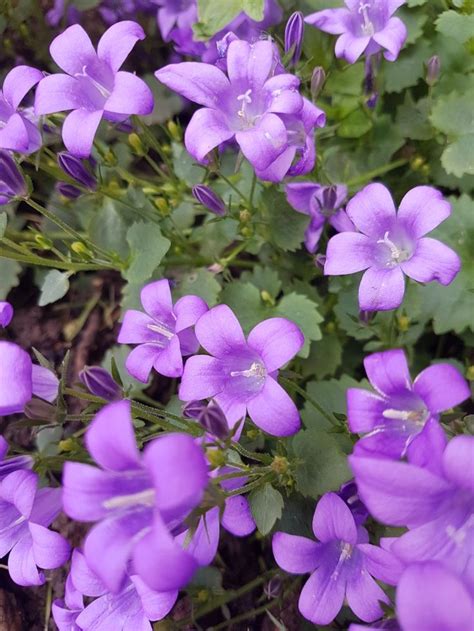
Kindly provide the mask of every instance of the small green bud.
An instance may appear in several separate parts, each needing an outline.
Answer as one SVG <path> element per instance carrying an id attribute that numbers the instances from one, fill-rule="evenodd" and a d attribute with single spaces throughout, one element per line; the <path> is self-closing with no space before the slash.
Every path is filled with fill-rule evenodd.
<path id="1" fill-rule="evenodd" d="M 251 218 L 251 214 L 246 208 L 245 210 L 241 210 L 239 214 L 239 218 L 241 223 L 246 223 L 250 222 Z"/>
<path id="2" fill-rule="evenodd" d="M 160 212 L 162 216 L 166 216 L 170 214 L 170 208 L 168 203 L 166 199 L 162 197 L 156 197 L 158 198 L 154 198 L 153 202 L 156 207 Z"/>
<path id="3" fill-rule="evenodd" d="M 49 250 L 53 247 L 53 243 L 51 239 L 42 234 L 38 233 L 39 234 L 36 234 L 34 238 L 35 242 L 40 249 L 45 250 Z"/>
<path id="4" fill-rule="evenodd" d="M 106 166 L 113 167 L 117 165 L 118 161 L 116 156 L 114 152 L 110 149 L 104 154 L 103 159 L 104 163 Z"/>
<path id="5" fill-rule="evenodd" d="M 261 298 L 263 302 L 273 306 L 276 303 L 270 293 L 266 290 L 262 290 L 260 293 Z"/>
<path id="6" fill-rule="evenodd" d="M 469 381 L 474 381 L 474 365 L 470 365 L 467 370 L 466 376 Z"/>
<path id="7" fill-rule="evenodd" d="M 257 439 L 260 434 L 259 430 L 255 429 L 250 429 L 246 432 L 246 436 L 251 440 Z"/>
<path id="8" fill-rule="evenodd" d="M 70 249 L 76 254 L 82 258 L 89 260 L 93 258 L 94 254 L 85 244 L 79 241 L 75 241 L 70 245 Z"/>
<path id="9" fill-rule="evenodd" d="M 241 235 L 247 238 L 252 236 L 253 232 L 253 229 L 249 226 L 244 226 L 241 230 Z"/>
<path id="10" fill-rule="evenodd" d="M 174 121 L 170 120 L 167 125 L 167 127 L 171 137 L 177 142 L 179 142 L 182 140 L 182 136 L 181 129 Z"/>
<path id="11" fill-rule="evenodd" d="M 214 468 L 218 468 L 224 466 L 226 461 L 224 452 L 218 449 L 206 449 L 206 455 L 209 462 Z"/>
<path id="12" fill-rule="evenodd" d="M 289 463 L 286 457 L 280 456 L 275 456 L 271 465 L 271 469 L 278 474 L 282 475 L 288 472 L 289 467 Z"/>
<path id="13" fill-rule="evenodd" d="M 139 156 L 144 156 L 147 152 L 139 136 L 135 133 L 131 133 L 128 137 L 128 142 L 132 149 L 135 154 Z"/>

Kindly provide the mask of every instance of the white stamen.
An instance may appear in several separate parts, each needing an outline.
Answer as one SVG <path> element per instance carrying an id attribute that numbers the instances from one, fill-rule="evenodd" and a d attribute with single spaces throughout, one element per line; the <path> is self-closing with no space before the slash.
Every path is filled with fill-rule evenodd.
<path id="1" fill-rule="evenodd" d="M 244 117 L 245 115 L 245 108 L 246 104 L 250 104 L 252 103 L 251 92 L 252 94 L 252 89 L 248 89 L 246 92 L 237 96 L 237 101 L 241 101 L 242 103 L 241 108 L 238 112 L 238 116 L 240 117 Z"/>
<path id="2" fill-rule="evenodd" d="M 369 17 L 368 13 L 368 9 L 370 9 L 370 3 L 365 3 L 361 1 L 358 10 L 358 14 L 362 14 L 363 20 L 362 30 L 365 36 L 374 36 L 375 31 L 374 27 Z"/>
<path id="3" fill-rule="evenodd" d="M 146 325 L 148 329 L 159 334 L 164 336 L 165 337 L 170 340 L 175 334 L 167 327 L 164 324 L 157 322 L 154 323 Z"/>
<path id="4" fill-rule="evenodd" d="M 409 254 L 407 251 L 400 248 L 389 238 L 389 232 L 387 231 L 384 235 L 383 239 L 377 240 L 377 243 L 386 245 L 390 249 L 391 259 L 389 263 L 399 263 L 404 261 L 409 258 Z"/>
<path id="5" fill-rule="evenodd" d="M 266 377 L 266 370 L 262 363 L 257 362 L 253 362 L 250 368 L 246 370 L 240 371 L 231 371 L 230 374 L 231 377 L 242 376 L 248 378 L 254 377 L 261 378 Z"/>
<path id="6" fill-rule="evenodd" d="M 104 501 L 102 505 L 106 509 L 112 509 L 125 508 L 137 505 L 140 505 L 148 507 L 153 507 L 155 503 L 155 489 L 147 489 L 133 494 L 117 496 Z"/>
<path id="7" fill-rule="evenodd" d="M 471 515 L 463 525 L 461 528 L 457 528 L 451 525 L 448 525 L 445 530 L 449 538 L 458 546 L 462 546 L 464 543 L 469 530 L 474 526 L 474 515 Z"/>

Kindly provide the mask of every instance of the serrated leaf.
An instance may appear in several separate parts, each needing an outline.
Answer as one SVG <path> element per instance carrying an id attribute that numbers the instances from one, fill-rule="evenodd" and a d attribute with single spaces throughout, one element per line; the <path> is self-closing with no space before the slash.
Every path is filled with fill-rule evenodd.
<path id="1" fill-rule="evenodd" d="M 304 239 L 304 235 L 308 222 L 308 217 L 300 213 L 295 212 L 286 200 L 285 195 L 271 188 L 265 190 L 262 196 L 262 201 L 265 208 L 265 220 L 268 225 L 269 236 L 276 246 L 286 251 L 293 251 L 299 248 Z"/>
<path id="2" fill-rule="evenodd" d="M 185 295 L 192 294 L 199 296 L 211 307 L 215 305 L 221 291 L 221 287 L 214 274 L 205 269 L 201 268 L 193 271 L 183 276 L 179 282 L 174 294 L 177 298 Z"/>
<path id="3" fill-rule="evenodd" d="M 387 92 L 400 92 L 409 87 L 414 86 L 425 73 L 425 64 L 431 55 L 431 51 L 429 43 L 423 39 L 403 50 L 399 57 L 395 62 L 385 64 L 384 69 L 385 88 Z"/>
<path id="4" fill-rule="evenodd" d="M 373 124 L 367 113 L 363 109 L 358 109 L 351 113 L 345 118 L 342 121 L 337 129 L 337 135 L 343 138 L 358 138 L 364 135 L 372 128 Z"/>
<path id="5" fill-rule="evenodd" d="M 282 284 L 277 271 L 269 267 L 262 267 L 257 265 L 251 272 L 247 271 L 243 272 L 240 278 L 245 282 L 250 282 L 257 287 L 261 291 L 267 291 L 274 300 L 281 290 Z"/>
<path id="6" fill-rule="evenodd" d="M 154 270 L 158 266 L 171 245 L 170 241 L 162 235 L 159 226 L 153 223 L 136 222 L 128 229 L 126 237 L 130 247 L 131 259 L 128 268 L 122 274 L 126 280 L 132 283 L 144 282 L 150 279 Z"/>
<path id="7" fill-rule="evenodd" d="M 446 148 L 441 157 L 441 162 L 446 172 L 454 175 L 460 177 L 466 174 L 474 175 L 474 134 L 469 134 L 457 139 Z"/>
<path id="8" fill-rule="evenodd" d="M 301 357 L 307 357 L 309 353 L 311 341 L 321 339 L 322 336 L 319 324 L 324 320 L 317 308 L 318 305 L 305 296 L 294 293 L 282 297 L 273 314 L 284 317 L 296 323 L 301 329 L 305 338 L 305 343 L 299 354 Z"/>
<path id="9" fill-rule="evenodd" d="M 450 94 L 443 98 L 439 98 L 433 107 L 431 119 L 434 126 L 445 134 L 459 136 L 474 134 L 474 113 L 472 105 L 474 100 L 474 88 L 463 94 Z"/>
<path id="10" fill-rule="evenodd" d="M 42 307 L 55 302 L 65 296 L 69 289 L 69 280 L 70 272 L 61 272 L 57 270 L 50 270 L 45 276 L 40 291 L 41 292 L 38 301 L 38 305 Z"/>
<path id="11" fill-rule="evenodd" d="M 198 0 L 198 14 L 199 22 L 196 26 L 195 33 L 199 39 L 205 39 L 210 37 L 228 25 L 237 15 L 243 11 L 252 19 L 260 22 L 263 18 L 264 0 L 224 0 Z"/>
<path id="12" fill-rule="evenodd" d="M 4 300 L 12 288 L 18 286 L 19 282 L 19 276 L 22 270 L 22 266 L 16 261 L 0 258 L 0 300 Z"/>
<path id="13" fill-rule="evenodd" d="M 267 535 L 271 530 L 277 520 L 281 517 L 284 504 L 283 498 L 280 492 L 272 487 L 271 484 L 267 483 L 262 487 L 251 492 L 249 496 L 249 501 L 252 513 L 258 529 L 262 535 Z"/>
<path id="14" fill-rule="evenodd" d="M 459 42 L 463 43 L 474 37 L 474 14 L 470 15 L 462 14 L 451 9 L 440 14 L 436 21 L 436 29 L 445 36 L 454 38 Z"/>
<path id="15" fill-rule="evenodd" d="M 324 377 L 333 375 L 341 364 L 342 358 L 342 345 L 337 335 L 333 333 L 324 335 L 321 340 L 313 345 L 310 357 L 314 356 L 312 364 L 314 373 L 318 379 L 323 379 Z"/>

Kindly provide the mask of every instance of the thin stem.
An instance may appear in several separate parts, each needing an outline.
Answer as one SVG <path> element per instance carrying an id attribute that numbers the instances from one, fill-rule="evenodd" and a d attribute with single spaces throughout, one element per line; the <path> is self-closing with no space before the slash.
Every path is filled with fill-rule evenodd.
<path id="1" fill-rule="evenodd" d="M 265 464 L 269 464 L 271 461 L 271 456 L 269 456 L 250 451 L 246 449 L 241 445 L 237 442 L 232 442 L 231 448 L 238 452 L 241 455 L 249 459 L 264 463 Z"/>
<path id="2" fill-rule="evenodd" d="M 220 171 L 220 176 L 228 185 L 231 188 L 235 191 L 246 204 L 250 209 L 251 206 L 251 202 L 233 183 L 230 179 L 221 172 Z"/>
<path id="3" fill-rule="evenodd" d="M 256 173 L 254 172 L 253 171 L 253 175 L 251 187 L 249 198 L 250 205 L 252 208 L 253 204 L 253 199 L 256 187 L 257 179 Z"/>
<path id="4" fill-rule="evenodd" d="M 226 492 L 226 498 L 230 497 L 237 496 L 247 493 L 259 487 L 273 479 L 275 473 L 271 470 L 266 473 L 255 480 L 239 488 L 230 490 L 231 491 Z"/>
<path id="5" fill-rule="evenodd" d="M 35 265 L 71 271 L 73 272 L 86 271 L 95 271 L 104 269 L 111 269 L 120 271 L 121 269 L 111 264 L 96 264 L 76 263 L 74 262 L 68 263 L 61 261 L 41 258 L 33 255 L 25 256 L 11 252 L 0 252 L 0 258 L 12 260 L 31 265 Z"/>
<path id="6" fill-rule="evenodd" d="M 346 184 L 349 187 L 354 187 L 369 181 L 379 176 L 408 164 L 409 161 L 406 159 L 401 159 L 387 164 L 368 172 L 367 172 L 348 181 Z"/>
<path id="7" fill-rule="evenodd" d="M 339 424 L 336 418 L 334 417 L 321 406 L 320 404 L 307 394 L 307 392 L 301 388 L 291 380 L 281 377 L 281 382 L 295 392 L 299 394 L 319 412 L 325 418 L 333 425 L 338 426 Z"/>

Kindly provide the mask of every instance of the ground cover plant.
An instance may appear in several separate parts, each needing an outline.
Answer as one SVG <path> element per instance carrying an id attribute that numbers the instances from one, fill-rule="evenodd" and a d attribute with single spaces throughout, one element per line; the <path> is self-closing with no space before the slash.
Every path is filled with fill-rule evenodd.
<path id="1" fill-rule="evenodd" d="M 474 3 L 468 0 L 244 0 L 8 0 L 0 4 L 0 336 L 0 628 L 8 631 L 54 629 L 65 631 L 387 629 L 406 631 L 471 631 L 474 623 L 474 420 L 471 397 L 474 374 Z"/>

